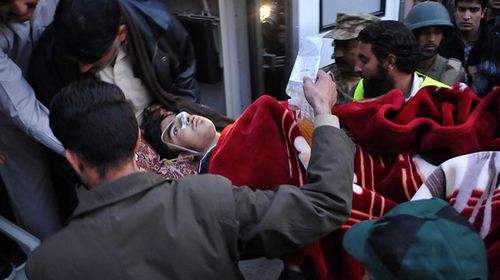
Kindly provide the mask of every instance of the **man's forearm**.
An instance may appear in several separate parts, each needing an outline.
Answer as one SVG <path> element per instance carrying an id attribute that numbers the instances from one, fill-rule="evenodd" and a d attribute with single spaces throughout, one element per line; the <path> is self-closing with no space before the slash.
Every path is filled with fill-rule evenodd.
<path id="1" fill-rule="evenodd" d="M 247 188 L 238 188 L 234 189 L 238 221 L 240 226 L 240 235 L 245 245 L 245 255 L 253 257 L 260 256 L 277 257 L 307 244 L 339 228 L 344 224 L 351 211 L 352 195 L 354 145 L 343 131 L 330 125 L 321 125 L 316 128 L 313 137 L 313 147 L 311 160 L 308 172 L 308 183 L 300 188 L 287 185 L 279 186 L 275 192 L 267 191 L 260 191 L 252 192 Z M 248 205 L 253 205 L 249 210 Z"/>
<path id="2" fill-rule="evenodd" d="M 353 143 L 341 129 L 328 125 L 323 124 L 316 127 L 313 137 L 312 151 L 310 164 L 307 173 L 309 183 L 303 186 L 301 190 L 305 192 L 313 199 L 313 203 L 320 207 L 324 210 L 326 215 L 330 215 L 337 227 L 341 226 L 350 214 L 352 202 L 352 187 L 354 172 L 354 157 L 355 147 Z M 318 119 L 315 122 L 317 126 L 322 120 Z M 330 115 L 334 121 L 338 121 L 335 116 Z M 323 195 L 316 195 L 319 193 Z"/>

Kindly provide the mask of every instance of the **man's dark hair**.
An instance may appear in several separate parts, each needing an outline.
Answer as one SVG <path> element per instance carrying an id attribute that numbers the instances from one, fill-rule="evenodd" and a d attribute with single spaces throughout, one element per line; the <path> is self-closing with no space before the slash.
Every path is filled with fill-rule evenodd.
<path id="1" fill-rule="evenodd" d="M 51 104 L 50 117 L 50 126 L 54 134 L 62 143 L 65 149 L 72 151 L 78 155 L 86 162 L 98 170 L 100 176 L 104 176 L 108 170 L 117 167 L 133 157 L 134 151 L 138 137 L 138 127 L 132 107 L 118 87 L 105 82 L 90 80 L 71 84 L 60 91 L 54 98 Z"/>
<path id="2" fill-rule="evenodd" d="M 489 0 L 455 0 L 455 8 L 459 2 L 464 2 L 468 3 L 472 2 L 476 2 L 481 4 L 481 6 L 483 9 L 488 7 L 488 4 Z"/>
<path id="3" fill-rule="evenodd" d="M 396 55 L 396 64 L 399 70 L 406 73 L 413 73 L 417 68 L 419 64 L 419 56 L 418 43 L 412 32 L 402 23 L 398 21 L 389 20 L 385 20 L 370 25 L 361 31 L 358 38 L 363 43 L 371 44 L 372 51 L 380 63 L 390 54 Z"/>
<path id="4" fill-rule="evenodd" d="M 160 156 L 162 158 L 172 159 L 178 157 L 179 153 L 178 151 L 171 149 L 165 144 L 161 140 L 161 135 L 162 131 L 161 126 L 161 122 L 164 120 L 165 116 L 161 116 L 157 118 L 147 119 L 146 118 L 142 126 L 143 136 L 144 138 Z"/>
<path id="5" fill-rule="evenodd" d="M 110 50 L 117 35 L 119 27 L 122 21 L 122 12 L 120 4 L 118 0 L 61 0 L 57 7 L 54 18 L 54 34 L 56 42 L 67 55 L 81 63 L 93 63 L 97 61 L 106 53 Z"/>

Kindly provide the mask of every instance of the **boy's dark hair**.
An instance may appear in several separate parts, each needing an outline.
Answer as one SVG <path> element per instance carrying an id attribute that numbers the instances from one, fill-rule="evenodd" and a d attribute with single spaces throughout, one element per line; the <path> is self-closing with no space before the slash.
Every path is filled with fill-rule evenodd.
<path id="1" fill-rule="evenodd" d="M 71 84 L 60 91 L 53 99 L 49 116 L 50 126 L 54 134 L 62 143 L 65 149 L 71 150 L 78 155 L 86 162 L 98 170 L 100 176 L 104 176 L 109 169 L 117 167 L 133 157 L 138 137 L 138 127 L 132 107 L 118 87 L 105 82 L 90 80 Z"/>
<path id="2" fill-rule="evenodd" d="M 57 7 L 54 18 L 54 34 L 56 42 L 68 56 L 82 63 L 93 63 L 97 61 L 106 53 L 110 50 L 117 35 L 119 27 L 122 22 L 122 12 L 120 4 L 118 0 L 61 0 Z"/>
<path id="3" fill-rule="evenodd" d="M 490 0 L 455 0 L 455 7 L 457 6 L 458 2 L 466 2 L 468 3 L 473 2 L 477 2 L 481 4 L 481 6 L 483 9 L 488 7 L 489 1 Z"/>
<path id="4" fill-rule="evenodd" d="M 377 22 L 368 26 L 359 33 L 359 40 L 364 43 L 371 44 L 372 51 L 380 63 L 390 54 L 394 54 L 396 57 L 396 64 L 399 70 L 406 73 L 413 73 L 417 68 L 419 64 L 419 56 L 418 43 L 412 32 L 402 23 L 398 21 L 388 20 Z"/>
<path id="5" fill-rule="evenodd" d="M 161 116 L 157 118 L 145 119 L 142 126 L 143 136 L 147 143 L 149 143 L 155 151 L 159 154 L 162 159 L 166 158 L 167 159 L 172 159 L 178 157 L 179 152 L 169 148 L 168 146 L 161 141 L 161 134 L 162 132 L 161 127 L 161 123 L 166 116 Z"/>

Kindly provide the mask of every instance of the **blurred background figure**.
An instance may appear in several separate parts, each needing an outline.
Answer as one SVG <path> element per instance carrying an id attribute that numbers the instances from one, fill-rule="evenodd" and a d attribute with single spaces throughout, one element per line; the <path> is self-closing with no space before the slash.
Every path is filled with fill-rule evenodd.
<path id="1" fill-rule="evenodd" d="M 487 17 L 489 27 L 493 27 L 495 25 L 500 24 L 500 0 L 489 0 L 488 6 Z"/>

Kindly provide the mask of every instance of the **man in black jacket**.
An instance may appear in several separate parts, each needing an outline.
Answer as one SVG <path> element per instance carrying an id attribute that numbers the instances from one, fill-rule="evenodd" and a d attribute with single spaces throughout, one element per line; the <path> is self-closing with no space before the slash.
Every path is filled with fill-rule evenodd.
<path id="1" fill-rule="evenodd" d="M 195 79 L 196 66 L 192 44 L 188 34 L 176 18 L 167 11 L 165 5 L 159 0 L 64 0 L 59 2 L 53 24 L 47 30 L 42 37 L 33 55 L 30 73 L 30 79 L 36 89 L 38 97 L 42 102 L 48 105 L 54 94 L 70 82 L 89 77 L 95 78 L 118 85 L 133 104 L 137 120 L 141 121 L 143 109 L 153 102 L 163 103 L 172 111 L 192 111 L 210 118 L 220 127 L 227 125 L 230 120 L 204 106 L 195 103 L 199 96 L 198 84 Z"/>

